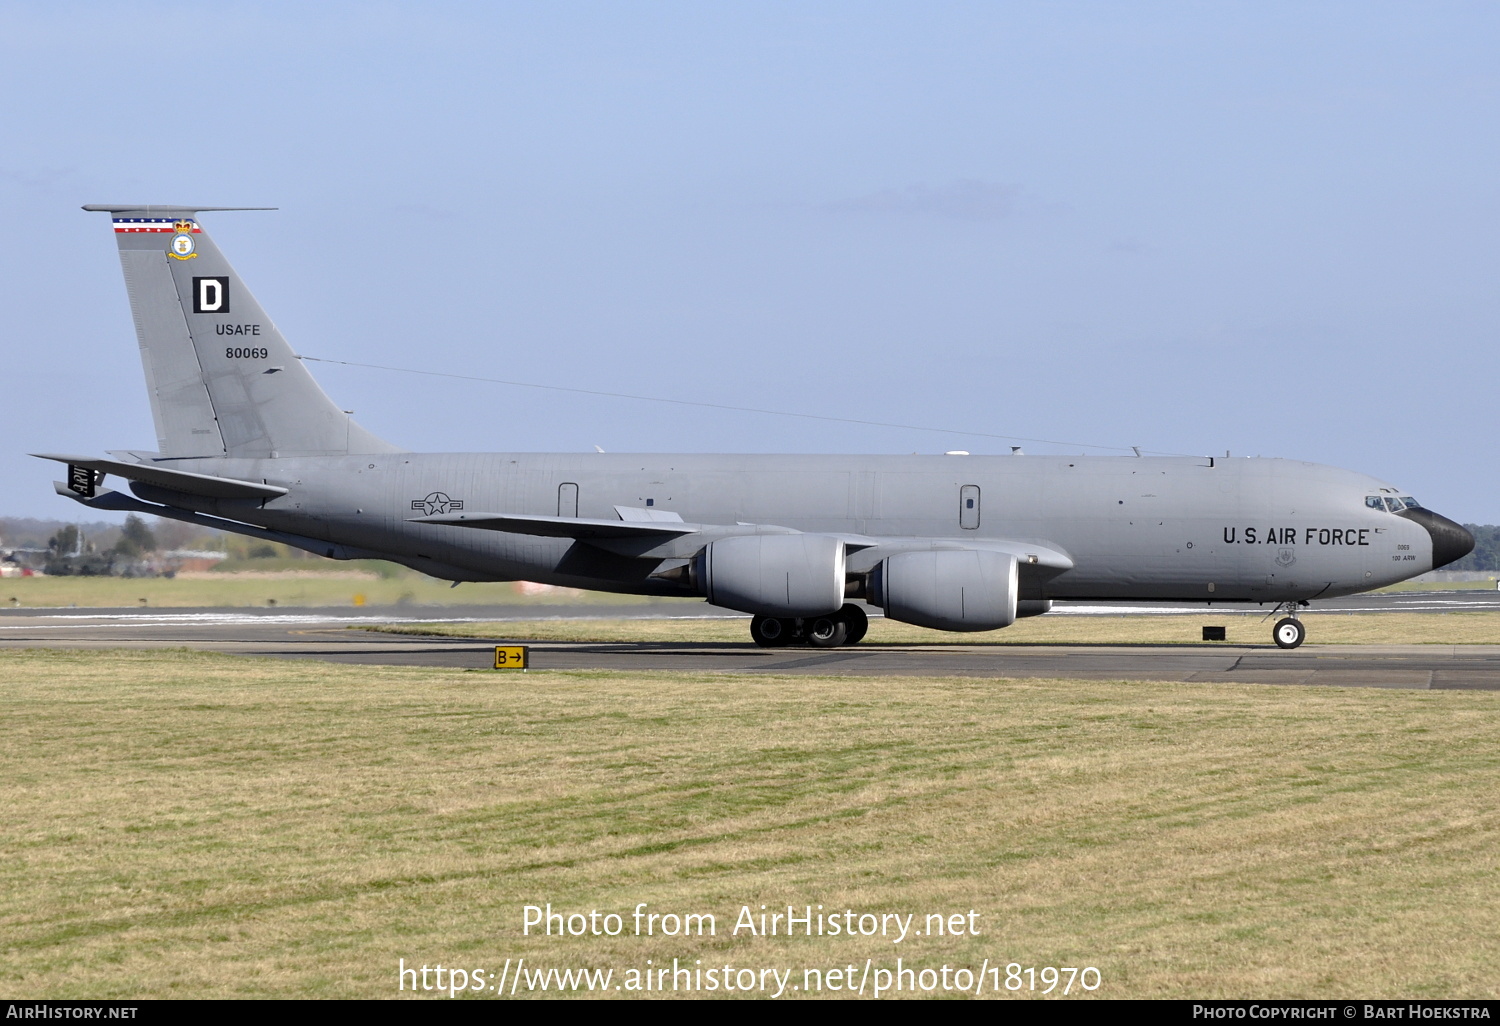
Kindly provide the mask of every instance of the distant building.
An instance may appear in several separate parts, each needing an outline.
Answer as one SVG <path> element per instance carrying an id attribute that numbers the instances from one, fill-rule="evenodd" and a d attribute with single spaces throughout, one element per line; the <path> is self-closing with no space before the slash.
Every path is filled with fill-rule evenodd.
<path id="1" fill-rule="evenodd" d="M 181 572 L 197 572 L 211 570 L 220 562 L 227 558 L 228 553 L 223 551 L 178 549 L 156 553 L 153 561 L 157 566 L 159 573 L 170 574 Z"/>
<path id="2" fill-rule="evenodd" d="M 0 573 L 0 576 L 31 576 L 33 572 L 39 574 L 45 564 L 52 554 L 50 549 L 24 548 L 16 548 L 5 553 L 0 566 L 12 567 L 29 572 L 26 573 Z"/>

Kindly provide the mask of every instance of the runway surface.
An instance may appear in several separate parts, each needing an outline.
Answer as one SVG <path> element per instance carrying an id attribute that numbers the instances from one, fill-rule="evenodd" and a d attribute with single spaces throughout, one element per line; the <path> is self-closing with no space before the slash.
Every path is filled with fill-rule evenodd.
<path id="1" fill-rule="evenodd" d="M 453 607 L 414 609 L 0 609 L 0 648 L 140 649 L 182 647 L 237 654 L 369 664 L 488 668 L 497 642 L 525 639 L 525 620 L 678 616 L 684 619 L 681 643 L 530 643 L 533 669 L 602 669 L 821 675 L 1039 677 L 1445 689 L 1500 690 L 1500 646 L 1305 646 L 1297 650 L 1207 643 L 1175 646 L 992 644 L 863 645 L 831 650 L 802 648 L 762 649 L 750 644 L 692 642 L 692 618 L 737 615 L 705 606 L 595 606 Z M 1500 595 L 1488 591 L 1360 596 L 1317 606 L 1316 612 L 1370 613 L 1385 609 L 1418 612 L 1500 609 Z M 350 630 L 362 624 L 512 620 L 516 626 L 487 640 L 428 638 Z M 1051 615 L 1203 612 L 1203 607 L 1070 605 Z"/>

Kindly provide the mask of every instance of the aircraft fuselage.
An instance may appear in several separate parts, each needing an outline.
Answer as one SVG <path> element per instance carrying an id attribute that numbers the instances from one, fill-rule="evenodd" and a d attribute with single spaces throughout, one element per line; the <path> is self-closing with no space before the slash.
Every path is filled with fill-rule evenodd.
<path id="1" fill-rule="evenodd" d="M 696 541 L 670 541 L 623 555 L 584 541 L 411 522 L 415 517 L 458 510 L 615 519 L 617 506 L 670 511 L 690 523 L 775 525 L 800 531 L 863 536 L 879 544 L 849 556 L 848 571 L 857 574 L 894 549 L 1005 540 L 1062 551 L 1074 565 L 1052 577 L 1022 572 L 1022 598 L 1123 599 L 1278 602 L 1349 594 L 1404 580 L 1434 566 L 1435 535 L 1415 519 L 1368 506 L 1365 499 L 1397 491 L 1378 479 L 1331 467 L 1283 459 L 1044 456 L 865 456 L 638 454 L 399 454 L 359 456 L 171 461 L 178 469 L 282 485 L 289 493 L 271 500 L 210 500 L 134 485 L 140 497 L 325 541 L 337 555 L 354 548 L 465 580 L 524 580 L 643 594 L 684 594 L 684 587 L 649 576 L 663 559 L 686 555 Z"/>

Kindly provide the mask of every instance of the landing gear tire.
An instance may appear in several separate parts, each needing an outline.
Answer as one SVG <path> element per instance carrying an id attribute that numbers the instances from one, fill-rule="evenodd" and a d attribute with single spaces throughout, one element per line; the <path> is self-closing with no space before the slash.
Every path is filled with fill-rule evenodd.
<path id="1" fill-rule="evenodd" d="M 793 634 L 793 625 L 791 621 L 758 615 L 751 619 L 751 635 L 756 644 L 761 647 L 772 648 L 783 647 L 791 643 Z"/>
<path id="2" fill-rule="evenodd" d="M 828 648 L 838 647 L 846 642 L 848 635 L 849 623 L 841 614 L 842 610 L 834 615 L 813 618 L 807 621 L 804 626 L 807 643 L 813 647 Z"/>
<path id="3" fill-rule="evenodd" d="M 1285 649 L 1294 649 L 1302 644 L 1306 636 L 1306 629 L 1297 619 L 1286 617 L 1277 622 L 1273 630 L 1273 638 L 1278 647 Z"/>
<path id="4" fill-rule="evenodd" d="M 864 611 L 858 606 L 851 604 L 845 604 L 837 615 L 843 618 L 847 626 L 847 636 L 844 643 L 848 645 L 855 645 L 864 638 L 868 630 L 868 619 Z"/>

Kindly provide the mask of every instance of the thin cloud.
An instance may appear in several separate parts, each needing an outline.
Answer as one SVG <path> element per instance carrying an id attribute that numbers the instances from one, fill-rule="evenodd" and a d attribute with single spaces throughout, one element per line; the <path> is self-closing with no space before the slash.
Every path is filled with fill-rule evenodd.
<path id="1" fill-rule="evenodd" d="M 458 212 L 423 203 L 406 203 L 394 205 L 391 209 L 393 213 L 405 214 L 435 220 L 450 220 L 462 216 Z"/>
<path id="2" fill-rule="evenodd" d="M 1005 219 L 1014 212 L 1021 190 L 1017 185 L 993 183 L 971 179 L 961 179 L 947 185 L 934 186 L 923 183 L 909 186 L 903 189 L 887 189 L 852 199 L 828 203 L 826 209 L 837 212 L 932 217 L 975 222 Z"/>
<path id="3" fill-rule="evenodd" d="M 0 182 L 8 183 L 27 191 L 50 194 L 58 192 L 60 187 L 76 180 L 76 171 L 71 168 L 41 168 L 19 169 L 5 167 L 0 169 Z"/>

